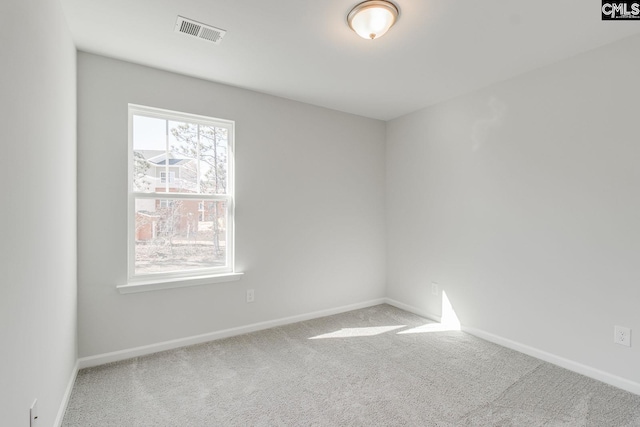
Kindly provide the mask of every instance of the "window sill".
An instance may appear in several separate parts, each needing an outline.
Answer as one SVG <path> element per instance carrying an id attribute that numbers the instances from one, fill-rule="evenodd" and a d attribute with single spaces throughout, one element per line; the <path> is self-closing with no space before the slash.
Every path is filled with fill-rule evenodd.
<path id="1" fill-rule="evenodd" d="M 164 279 L 141 281 L 130 282 L 124 285 L 117 286 L 118 291 L 122 294 L 135 293 L 159 290 L 186 287 L 203 285 L 217 283 L 236 281 L 240 280 L 244 273 L 235 272 L 216 275 L 188 278 L 180 278 Z"/>

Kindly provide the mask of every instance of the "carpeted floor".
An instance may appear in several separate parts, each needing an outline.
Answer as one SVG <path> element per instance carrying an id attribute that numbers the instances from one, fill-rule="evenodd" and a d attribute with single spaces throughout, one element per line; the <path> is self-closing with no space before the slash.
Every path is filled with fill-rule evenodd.
<path id="1" fill-rule="evenodd" d="M 640 426 L 640 397 L 458 331 L 438 331 L 437 325 L 387 304 L 369 308 L 83 370 L 79 372 L 63 423 L 64 427 L 115 426 L 407 426 L 594 426 L 600 427 Z"/>

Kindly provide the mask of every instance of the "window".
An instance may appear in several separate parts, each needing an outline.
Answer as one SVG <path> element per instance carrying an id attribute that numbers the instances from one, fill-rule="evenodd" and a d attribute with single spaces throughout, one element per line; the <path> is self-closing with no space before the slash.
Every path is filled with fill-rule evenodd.
<path id="1" fill-rule="evenodd" d="M 167 181 L 167 172 L 162 171 L 161 173 L 160 171 L 161 183 L 173 183 L 175 179 L 175 172 L 172 171 L 168 172 L 169 179 Z"/>
<path id="2" fill-rule="evenodd" d="M 229 121 L 129 104 L 130 142 L 129 193 L 129 278 L 134 280 L 172 279 L 199 277 L 233 272 L 233 212 L 234 208 L 233 173 L 234 123 Z"/>
<path id="3" fill-rule="evenodd" d="M 199 221 L 205 221 L 204 210 L 204 202 L 199 202 L 198 208 L 199 214 Z"/>

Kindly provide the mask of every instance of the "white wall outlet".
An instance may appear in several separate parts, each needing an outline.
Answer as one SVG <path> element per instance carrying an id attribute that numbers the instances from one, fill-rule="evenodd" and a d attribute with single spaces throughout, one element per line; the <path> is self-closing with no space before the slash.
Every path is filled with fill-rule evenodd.
<path id="1" fill-rule="evenodd" d="M 439 286 L 437 283 L 433 282 L 431 284 L 431 294 L 435 296 L 438 296 L 439 294 Z"/>
<path id="2" fill-rule="evenodd" d="M 631 346 L 631 329 L 626 327 L 619 326 L 615 325 L 614 328 L 614 343 L 629 347 Z"/>
<path id="3" fill-rule="evenodd" d="M 38 425 L 38 410 L 37 399 L 35 399 L 30 408 L 30 427 L 37 427 Z"/>
<path id="4" fill-rule="evenodd" d="M 254 290 L 252 289 L 248 289 L 246 292 L 246 301 L 247 303 L 251 303 L 254 302 L 255 298 Z"/>

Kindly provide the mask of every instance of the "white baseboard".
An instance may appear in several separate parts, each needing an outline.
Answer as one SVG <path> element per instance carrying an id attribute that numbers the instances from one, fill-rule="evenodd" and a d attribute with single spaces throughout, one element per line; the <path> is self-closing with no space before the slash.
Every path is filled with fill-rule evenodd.
<path id="1" fill-rule="evenodd" d="M 217 331 L 199 335 L 182 338 L 103 354 L 80 358 L 78 361 L 79 369 L 97 366 L 105 364 L 173 349 L 253 332 L 298 322 L 332 315 L 382 304 L 386 302 L 386 298 L 382 298 L 364 302 L 293 316 Z"/>
<path id="2" fill-rule="evenodd" d="M 574 361 L 553 354 L 542 350 L 492 334 L 482 330 L 462 325 L 461 330 L 477 337 L 533 357 L 550 363 L 624 390 L 640 395 L 640 384 L 626 379 Z M 384 301 L 388 304 L 423 317 L 440 322 L 440 317 L 427 312 L 426 311 L 412 306 L 386 297 Z"/>
<path id="3" fill-rule="evenodd" d="M 385 303 L 437 322 L 441 321 L 440 316 L 390 298 L 381 298 L 360 303 L 262 322 L 234 328 L 137 347 L 78 359 L 78 360 L 54 425 L 59 426 L 62 420 L 78 370 L 163 351 L 253 332 L 298 322 L 332 315 Z M 630 392 L 640 396 L 640 384 L 626 379 L 515 341 L 504 338 L 479 329 L 462 325 L 462 331 L 502 346 L 528 355 Z"/>
<path id="4" fill-rule="evenodd" d="M 79 368 L 79 361 L 76 361 L 74 366 L 70 377 L 61 403 L 53 426 L 56 427 L 60 427 L 63 421 L 64 416 L 68 405 L 75 382 Z"/>
<path id="5" fill-rule="evenodd" d="M 635 394 L 640 395 L 640 383 L 635 382 L 565 358 L 547 352 L 524 344 L 489 333 L 485 331 L 462 325 L 462 331 L 502 346 L 528 355 L 594 379 Z"/>
<path id="6" fill-rule="evenodd" d="M 441 316 L 430 313 L 426 311 L 410 305 L 406 304 L 390 298 L 384 298 L 384 302 L 395 307 L 417 315 L 428 319 L 437 322 L 441 322 Z"/>

